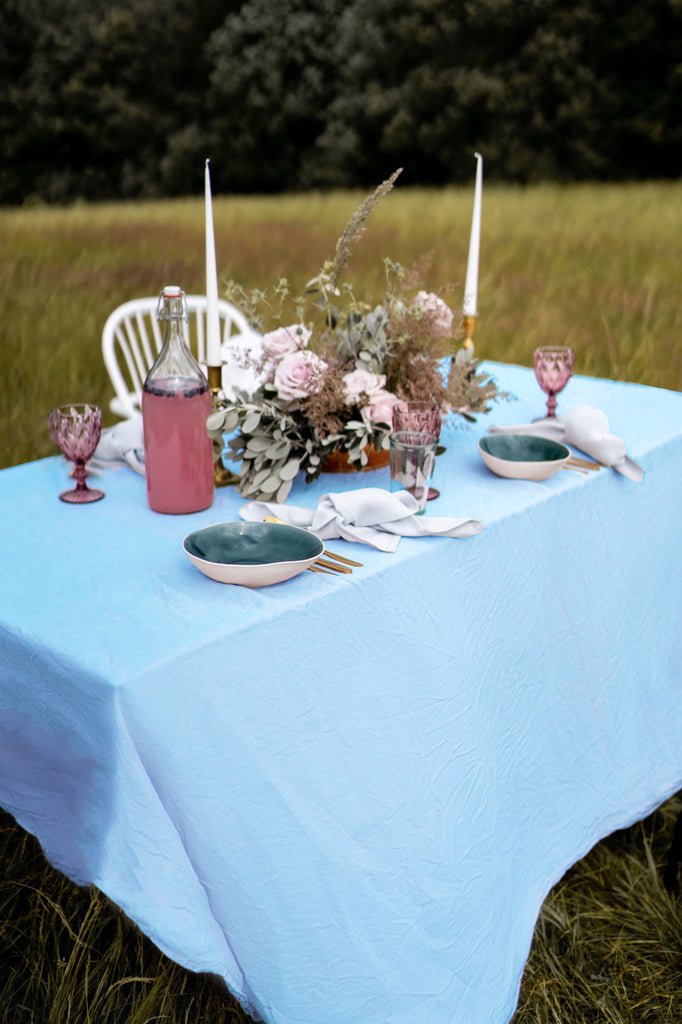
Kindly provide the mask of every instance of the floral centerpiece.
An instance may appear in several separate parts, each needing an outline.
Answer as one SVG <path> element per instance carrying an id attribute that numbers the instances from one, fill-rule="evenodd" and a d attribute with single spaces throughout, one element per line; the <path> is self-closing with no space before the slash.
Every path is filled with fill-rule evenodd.
<path id="1" fill-rule="evenodd" d="M 385 258 L 386 290 L 379 303 L 360 301 L 352 284 L 342 280 L 353 246 L 362 233 L 367 218 L 380 199 L 394 186 L 398 170 L 358 207 L 338 241 L 334 258 L 326 263 L 301 296 L 291 296 L 287 280 L 279 280 L 270 299 L 262 290 L 249 293 L 232 281 L 228 286 L 228 298 L 243 309 L 253 326 L 263 333 L 262 354 L 257 369 L 261 383 L 253 395 L 238 393 L 236 401 L 226 402 L 210 415 L 207 426 L 218 456 L 224 449 L 224 434 L 235 434 L 229 440 L 230 458 L 241 463 L 237 490 L 247 498 L 284 502 L 296 476 L 303 472 L 308 483 L 317 478 L 333 455 L 343 453 L 352 469 L 365 469 L 373 453 L 387 449 L 393 405 L 400 400 L 435 400 L 443 410 L 469 415 L 488 409 L 490 402 L 499 396 L 494 380 L 480 370 L 470 342 L 459 348 L 461 335 L 452 310 L 440 295 L 419 289 L 419 274 Z M 452 355 L 449 368 L 444 369 L 443 360 Z"/>

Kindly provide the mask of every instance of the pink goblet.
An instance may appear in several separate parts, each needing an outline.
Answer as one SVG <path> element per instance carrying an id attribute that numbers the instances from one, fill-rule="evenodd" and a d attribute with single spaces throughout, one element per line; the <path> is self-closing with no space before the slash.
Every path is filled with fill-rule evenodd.
<path id="1" fill-rule="evenodd" d="M 534 369 L 537 380 L 543 390 L 548 394 L 547 409 L 546 417 L 555 417 L 556 403 L 556 395 L 563 390 L 573 373 L 574 359 L 574 351 L 567 347 L 554 346 L 538 347 L 534 353 Z"/>
<path id="2" fill-rule="evenodd" d="M 392 427 L 394 432 L 426 433 L 434 437 L 436 441 L 439 439 L 442 420 L 442 412 L 440 406 L 434 401 L 416 401 L 402 401 L 393 406 L 392 413 Z M 435 487 L 428 487 L 427 500 L 434 500 L 440 493 Z"/>
<path id="3" fill-rule="evenodd" d="M 61 500 L 70 503 L 87 503 L 97 501 L 104 497 L 104 491 L 88 488 L 85 481 L 87 476 L 86 463 L 92 456 L 98 443 L 101 433 L 102 413 L 99 407 L 86 404 L 72 404 L 55 408 L 50 413 L 48 419 L 52 436 L 61 449 L 66 458 L 74 463 L 75 488 L 62 492 L 59 496 Z"/>

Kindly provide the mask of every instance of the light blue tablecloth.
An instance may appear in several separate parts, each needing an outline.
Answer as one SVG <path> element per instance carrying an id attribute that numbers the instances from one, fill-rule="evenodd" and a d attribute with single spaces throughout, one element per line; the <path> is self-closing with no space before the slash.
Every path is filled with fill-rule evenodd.
<path id="1" fill-rule="evenodd" d="M 336 547 L 365 565 L 348 577 L 305 574 L 275 587 L 253 591 L 212 583 L 191 566 L 180 547 L 184 535 L 201 525 L 236 518 L 243 500 L 228 488 L 207 512 L 185 517 L 160 517 L 146 508 L 144 480 L 126 468 L 103 474 L 104 502 L 80 508 L 58 502 L 67 469 L 58 457 L 0 472 L 3 583 L 0 594 L 0 803 L 40 840 L 50 861 L 80 883 L 95 882 L 170 956 L 192 969 L 220 973 L 241 1001 L 272 1024 L 502 1024 L 513 1012 L 537 913 L 551 885 L 600 838 L 642 816 L 682 785 L 682 529 L 682 394 L 574 377 L 558 405 L 598 405 L 647 474 L 640 485 L 606 469 L 586 476 L 564 470 L 546 483 L 504 481 L 490 474 L 477 455 L 477 438 L 492 423 L 521 423 L 543 412 L 544 398 L 527 369 L 495 365 L 490 369 L 518 399 L 497 406 L 473 427 L 446 428 L 435 482 L 442 492 L 432 514 L 474 516 L 487 528 L 472 539 L 402 539 L 394 555 L 337 540 Z M 367 485 L 388 486 L 388 469 L 368 474 L 324 477 L 309 488 L 297 481 L 289 501 L 313 507 L 321 493 Z"/>

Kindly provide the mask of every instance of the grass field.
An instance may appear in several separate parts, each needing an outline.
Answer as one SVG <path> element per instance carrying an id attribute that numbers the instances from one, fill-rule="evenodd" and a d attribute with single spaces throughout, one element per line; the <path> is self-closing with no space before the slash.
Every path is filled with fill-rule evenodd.
<path id="1" fill-rule="evenodd" d="M 535 346 L 563 342 L 575 347 L 577 372 L 682 390 L 682 306 L 678 300 L 678 278 L 682 255 L 682 183 L 656 185 L 549 187 L 490 189 L 484 193 L 478 323 L 475 336 L 478 356 L 530 365 Z M 51 407 L 69 401 L 92 401 L 106 408 L 112 393 L 100 354 L 101 331 L 108 313 L 120 302 L 138 295 L 157 294 L 166 283 L 179 283 L 187 292 L 204 290 L 204 216 L 202 199 L 151 203 L 0 210 L 2 344 L 0 348 L 0 468 L 54 452 L 44 418 Z M 362 195 L 340 194 L 264 198 L 216 198 L 214 208 L 219 277 L 262 287 L 284 275 L 300 288 L 333 252 L 337 238 Z M 373 213 L 348 275 L 378 299 L 382 283 L 384 255 L 408 265 L 430 252 L 429 288 L 452 285 L 448 300 L 459 309 L 466 267 L 472 200 L 472 190 L 401 190 L 398 185 Z"/>
<path id="2" fill-rule="evenodd" d="M 682 390 L 681 310 L 677 286 L 682 254 L 682 184 L 485 189 L 484 195 L 477 355 L 529 365 L 536 345 L 567 342 L 576 349 L 576 372 Z M 139 205 L 118 204 L 0 211 L 2 341 L 0 345 L 0 468 L 56 453 L 45 422 L 49 408 L 66 401 L 92 401 L 106 409 L 111 391 L 101 358 L 100 335 L 106 316 L 117 304 L 136 295 L 157 294 L 165 283 L 179 283 L 187 292 L 204 290 L 203 205 L 199 199 Z M 242 1024 L 248 1020 L 213 978 L 193 975 L 167 960 L 97 890 L 79 889 L 47 865 L 36 842 L 0 813 L 0 1006 L 11 1024 Z M 675 796 L 643 822 L 603 840 L 558 883 L 543 905 L 513 1024 L 681 1024 L 682 1015 L 682 899 L 667 894 L 659 878 L 681 798 Z M 299 287 L 316 273 L 362 195 L 348 194 L 214 200 L 219 276 L 259 287 L 285 274 Z M 378 296 L 384 255 L 408 264 L 431 251 L 430 289 L 451 282 L 453 309 L 460 305 L 467 256 L 472 190 L 402 190 L 398 187 L 373 214 L 348 275 Z"/>

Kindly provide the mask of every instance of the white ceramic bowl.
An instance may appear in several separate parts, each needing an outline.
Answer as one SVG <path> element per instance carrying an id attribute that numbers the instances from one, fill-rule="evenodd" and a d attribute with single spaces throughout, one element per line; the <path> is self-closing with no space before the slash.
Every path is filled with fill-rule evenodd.
<path id="1" fill-rule="evenodd" d="M 218 582 L 253 588 L 266 586 L 284 581 L 304 571 L 322 554 L 324 546 L 319 538 L 306 530 L 279 523 L 237 521 L 212 525 L 189 534 L 183 541 L 183 547 L 190 561 L 205 575 Z"/>
<path id="2" fill-rule="evenodd" d="M 565 464 L 571 454 L 566 445 L 556 441 L 531 435 L 501 433 L 484 436 L 479 441 L 478 446 L 482 459 L 491 471 L 501 477 L 539 481 L 550 478 Z"/>

